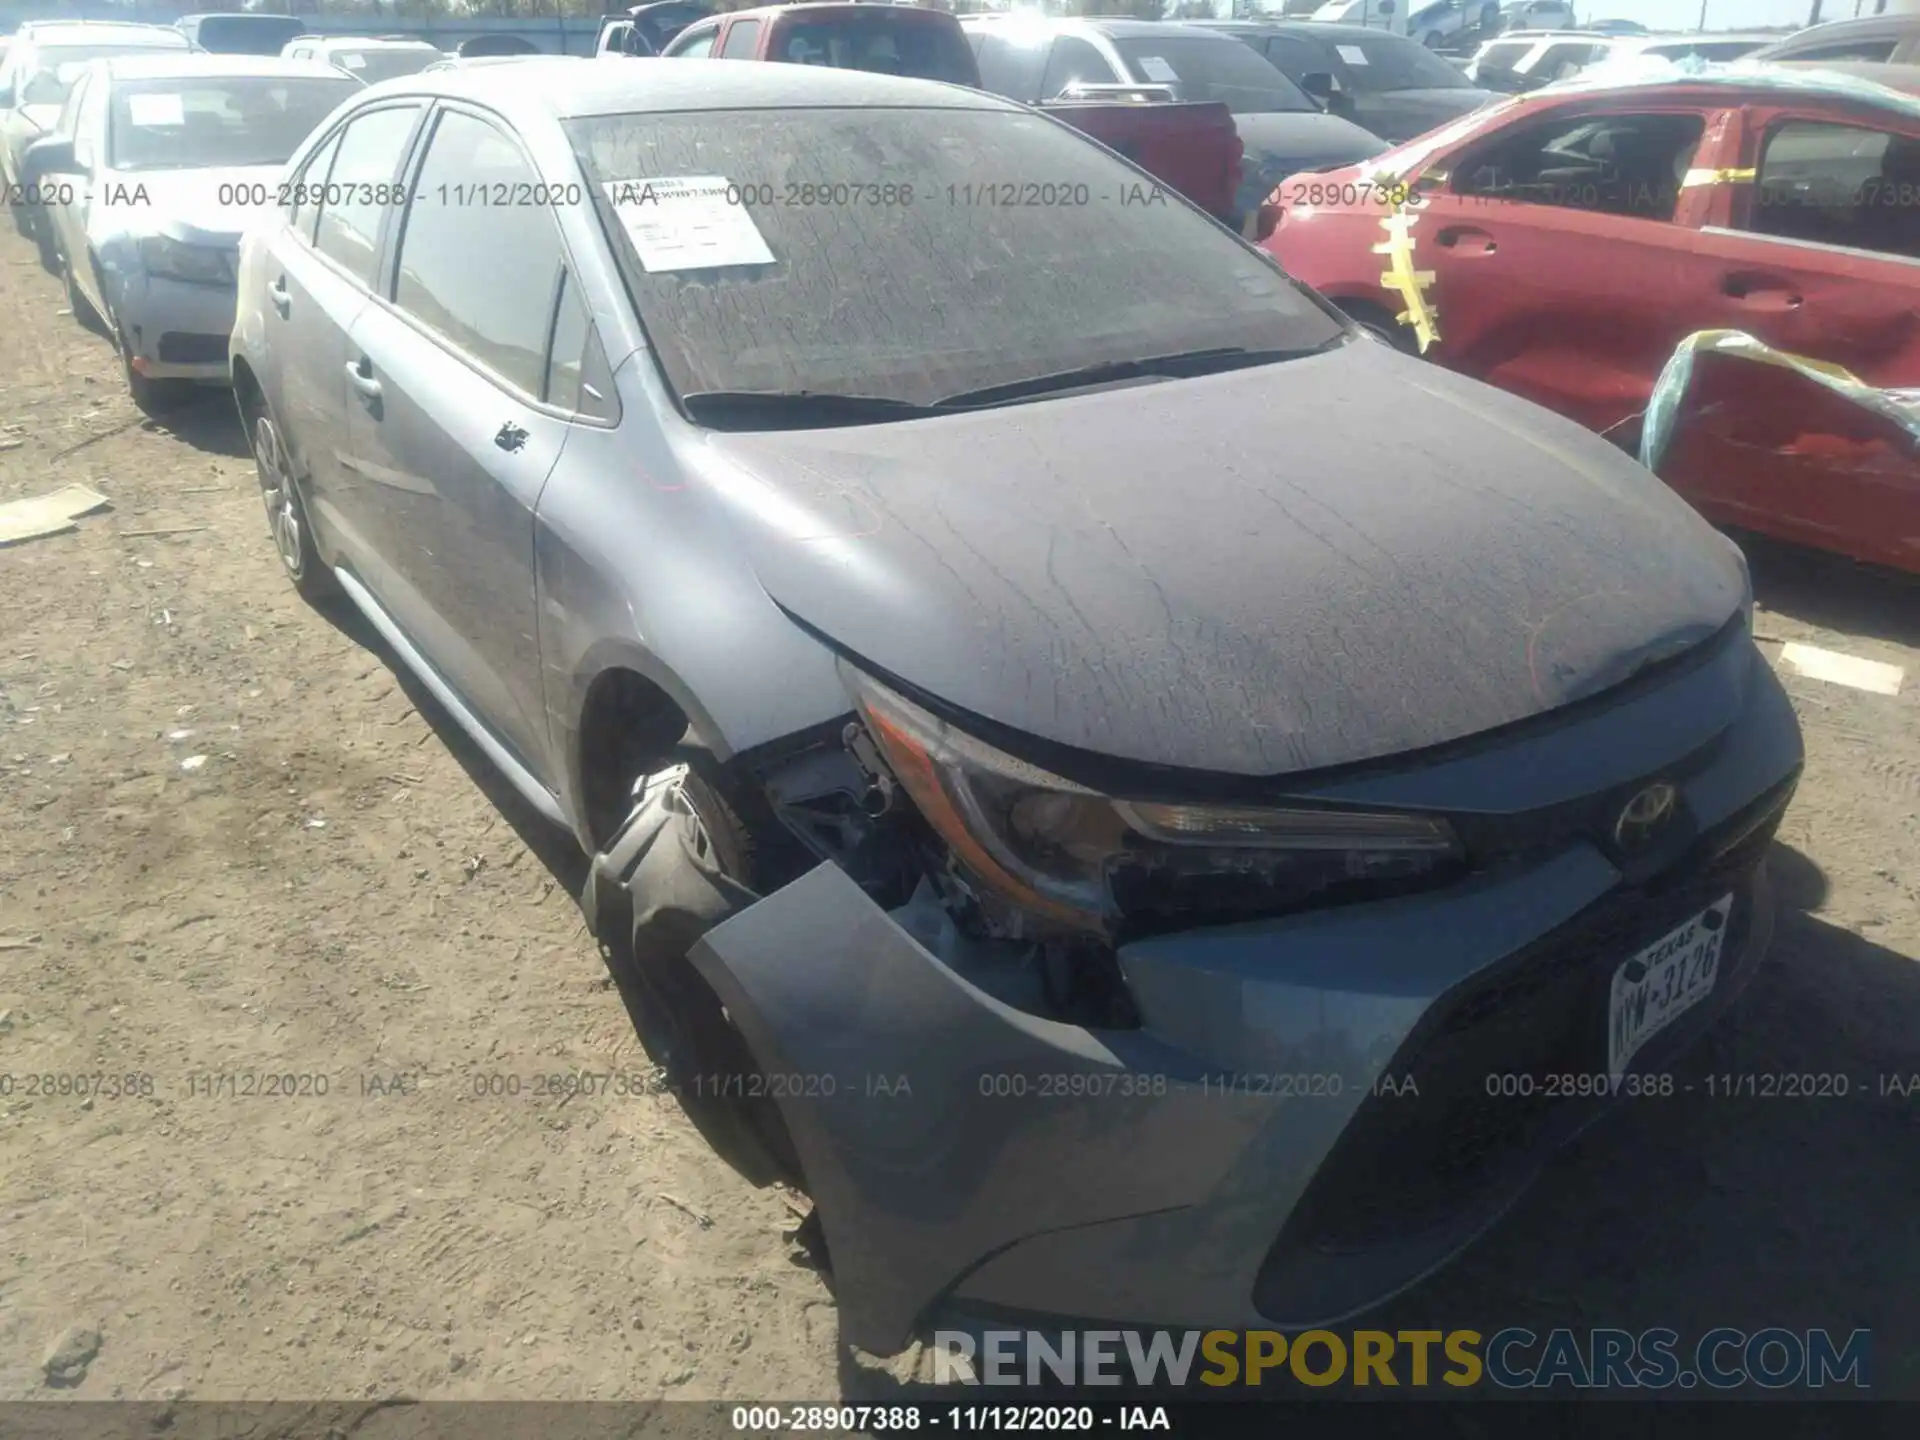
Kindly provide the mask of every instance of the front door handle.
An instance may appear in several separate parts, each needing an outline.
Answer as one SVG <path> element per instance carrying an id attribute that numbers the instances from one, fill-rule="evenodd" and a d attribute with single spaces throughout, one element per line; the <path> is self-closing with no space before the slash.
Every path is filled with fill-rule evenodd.
<path id="1" fill-rule="evenodd" d="M 1459 226 L 1442 229 L 1435 238 L 1440 246 L 1466 254 L 1494 254 L 1497 250 L 1497 244 L 1487 232 L 1471 226 Z"/>
<path id="2" fill-rule="evenodd" d="M 519 451 L 528 439 L 528 431 L 510 422 L 502 424 L 493 441 L 501 449 L 510 453 Z"/>
<path id="3" fill-rule="evenodd" d="M 268 285 L 269 299 L 279 314 L 284 318 L 290 314 L 290 296 L 284 276 Z"/>
<path id="4" fill-rule="evenodd" d="M 1722 277 L 1721 290 L 1724 295 L 1751 309 L 1776 312 L 1797 309 L 1803 302 L 1803 296 L 1792 287 L 1791 282 L 1775 276 L 1749 272 L 1729 272 Z"/>
<path id="5" fill-rule="evenodd" d="M 372 363 L 368 357 L 362 356 L 358 362 L 348 361 L 344 367 L 349 380 L 362 397 L 373 405 L 378 403 L 382 395 L 382 384 L 372 375 Z"/>

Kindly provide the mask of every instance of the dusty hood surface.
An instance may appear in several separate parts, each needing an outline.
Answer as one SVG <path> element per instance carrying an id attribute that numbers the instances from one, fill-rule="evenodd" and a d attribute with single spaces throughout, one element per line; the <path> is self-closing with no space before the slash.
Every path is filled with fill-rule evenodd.
<path id="1" fill-rule="evenodd" d="M 1658 481 L 1604 441 L 1523 401 L 1360 340 L 1318 356 L 1267 367 L 879 427 L 712 437 L 709 480 L 729 499 L 763 584 L 776 600 L 848 650 L 953 705 L 1026 733 L 1122 759 L 1247 775 L 1274 775 L 1348 763 L 1445 742 L 1536 715 L 1598 690 L 1720 628 L 1741 604 L 1745 584 L 1733 550 Z"/>
<path id="2" fill-rule="evenodd" d="M 103 211 L 112 214 L 116 228 L 132 233 L 161 234 L 188 244 L 234 245 L 246 227 L 270 210 L 284 165 L 202 168 L 178 170 L 113 172 L 95 189 Z M 232 195 L 265 194 L 269 204 L 232 203 Z"/>

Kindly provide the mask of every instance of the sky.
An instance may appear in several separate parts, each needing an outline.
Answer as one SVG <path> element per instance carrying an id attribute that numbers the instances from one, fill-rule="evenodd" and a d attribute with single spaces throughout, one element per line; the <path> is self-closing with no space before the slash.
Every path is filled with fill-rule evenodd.
<path id="1" fill-rule="evenodd" d="M 1576 13 L 1581 20 L 1622 19 L 1638 21 L 1655 30 L 1693 30 L 1699 24 L 1701 0 L 1575 0 Z M 1811 0 L 1706 0 L 1706 28 L 1713 30 L 1805 24 L 1811 10 Z M 1856 0 L 1823 0 L 1822 20 L 1848 19 L 1855 15 Z M 1887 11 L 1920 9 L 1912 0 L 1889 0 Z M 1874 12 L 1875 0 L 1863 0 L 1858 13 L 1866 16 Z"/>

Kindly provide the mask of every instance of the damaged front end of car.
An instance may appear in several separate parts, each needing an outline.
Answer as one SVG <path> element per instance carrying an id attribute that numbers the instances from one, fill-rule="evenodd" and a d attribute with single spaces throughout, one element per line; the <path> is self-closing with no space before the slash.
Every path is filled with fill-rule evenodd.
<path id="1" fill-rule="evenodd" d="M 764 833 L 755 889 L 730 888 L 710 840 L 663 784 L 595 868 L 647 900 L 633 932 L 656 957 L 688 958 L 707 999 L 706 1035 L 668 1037 L 699 1062 L 694 1089 L 734 1089 L 735 1136 L 708 1135 L 751 1180 L 793 1180 L 814 1199 L 847 1341 L 881 1354 L 899 1350 L 930 1324 L 1010 1314 L 1188 1326 L 1332 1323 L 1380 1301 L 1443 1263 L 1511 1203 L 1550 1150 L 1593 1120 L 1602 1103 L 1537 1108 L 1486 1094 L 1476 1075 L 1605 1068 L 1605 986 L 1623 959 L 1702 908 L 1731 901 L 1727 953 L 1710 999 L 1635 1062 L 1659 1065 L 1732 1002 L 1765 948 L 1772 911 L 1761 858 L 1791 794 L 1801 755 L 1792 711 L 1738 616 L 1721 635 L 1568 713 L 1465 747 L 1281 787 L 1126 766 L 1041 765 L 1001 747 L 1009 736 L 843 658 L 851 715 L 719 768 Z M 1677 792 L 1676 825 L 1658 844 L 1628 855 L 1605 832 L 1653 772 Z"/>

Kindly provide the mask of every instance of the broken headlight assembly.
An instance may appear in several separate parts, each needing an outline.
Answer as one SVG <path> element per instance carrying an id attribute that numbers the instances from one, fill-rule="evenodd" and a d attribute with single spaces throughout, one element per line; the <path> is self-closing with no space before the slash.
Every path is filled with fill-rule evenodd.
<path id="1" fill-rule="evenodd" d="M 1445 820 L 1421 814 L 1321 808 L 1166 803 L 1110 797 L 1020 760 L 955 727 L 843 661 L 842 672 L 875 744 L 900 787 L 968 876 L 993 896 L 1056 928 L 1105 934 L 1148 933 L 1398 893 L 1446 881 L 1465 869 L 1461 845 Z"/>

